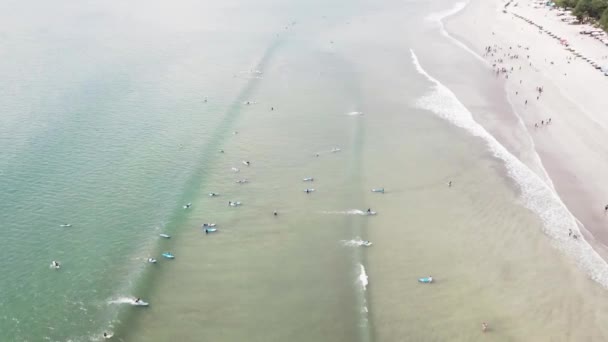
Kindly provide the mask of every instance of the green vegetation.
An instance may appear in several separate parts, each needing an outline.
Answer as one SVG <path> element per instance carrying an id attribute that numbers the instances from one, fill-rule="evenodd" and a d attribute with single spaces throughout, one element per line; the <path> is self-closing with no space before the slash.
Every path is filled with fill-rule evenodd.
<path id="1" fill-rule="evenodd" d="M 608 0 L 557 0 L 556 2 L 558 6 L 573 9 L 573 14 L 581 21 L 590 19 L 598 21 L 605 30 L 608 30 Z"/>

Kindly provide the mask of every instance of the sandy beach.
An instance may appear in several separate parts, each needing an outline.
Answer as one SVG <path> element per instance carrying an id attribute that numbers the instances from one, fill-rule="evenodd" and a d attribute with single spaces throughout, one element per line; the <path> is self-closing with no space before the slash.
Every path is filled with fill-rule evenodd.
<path id="1" fill-rule="evenodd" d="M 582 224 L 585 236 L 599 253 L 605 257 L 608 240 L 607 219 L 604 209 L 608 187 L 603 180 L 608 171 L 608 161 L 604 157 L 608 151 L 608 118 L 605 114 L 605 96 L 608 92 L 608 77 L 568 49 L 573 49 L 602 66 L 607 65 L 608 48 L 596 39 L 578 33 L 589 26 L 569 25 L 561 21 L 557 10 L 542 6 L 533 1 L 520 1 L 512 3 L 505 8 L 506 1 L 481 1 L 473 0 L 457 15 L 445 21 L 448 31 L 471 48 L 471 52 L 483 57 L 496 76 L 496 81 L 505 83 L 506 92 L 516 114 L 524 124 L 528 132 L 555 189 L 569 209 Z M 516 153 L 521 141 L 502 141 Z M 547 32 L 566 40 L 569 46 L 562 43 Z M 510 128 L 495 126 L 496 132 Z"/>

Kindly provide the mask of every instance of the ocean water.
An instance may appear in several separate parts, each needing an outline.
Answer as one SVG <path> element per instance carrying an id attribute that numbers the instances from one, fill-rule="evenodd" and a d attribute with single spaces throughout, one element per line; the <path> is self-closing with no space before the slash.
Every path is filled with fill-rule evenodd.
<path id="1" fill-rule="evenodd" d="M 0 339 L 10 341 L 100 341 L 104 332 L 112 332 L 116 341 L 446 341 L 494 340 L 499 341 L 600 341 L 606 339 L 606 264 L 584 240 L 568 239 L 567 230 L 579 231 L 575 220 L 555 193 L 530 143 L 512 144 L 508 136 L 526 137 L 515 116 L 502 120 L 510 131 L 497 132 L 490 123 L 511 110 L 503 93 L 484 74 L 486 66 L 445 31 L 440 21 L 467 5 L 448 1 L 264 1 L 258 2 L 153 2 L 107 3 L 29 2 L 0 4 L 0 220 L 3 230 L 0 287 Z M 216 222 L 218 232 L 205 234 L 201 223 Z M 131 306 L 134 296 L 151 303 L 148 308 Z M 421 285 L 416 279 L 432 274 L 435 284 Z M 159 256 L 166 250 L 176 255 L 172 261 Z M 479 324 L 490 323 L 490 331 L 482 335 Z M 61 269 L 50 269 L 51 260 L 59 260 Z M 374 242 L 370 247 L 361 246 L 362 239 Z M 228 206 L 229 200 L 243 203 L 237 207 Z M 158 258 L 157 264 L 146 263 L 148 257 Z M 384 186 L 385 194 L 369 191 Z M 367 207 L 378 213 L 365 216 Z"/>

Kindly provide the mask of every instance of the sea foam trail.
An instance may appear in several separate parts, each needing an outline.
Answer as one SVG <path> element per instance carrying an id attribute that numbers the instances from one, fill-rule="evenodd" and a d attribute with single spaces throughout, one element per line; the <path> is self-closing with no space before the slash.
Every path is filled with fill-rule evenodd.
<path id="1" fill-rule="evenodd" d="M 534 172 L 513 155 L 479 124 L 474 120 L 472 115 L 468 110 L 449 89 L 427 73 L 422 67 L 414 51 L 410 49 L 412 61 L 419 73 L 427 78 L 433 85 L 432 90 L 417 101 L 417 106 L 421 108 L 432 112 L 455 125 L 484 140 L 495 157 L 503 161 L 510 177 L 518 184 L 525 207 L 536 213 L 542 220 L 544 233 L 551 238 L 554 246 L 576 260 L 577 264 L 594 280 L 608 289 L 608 265 L 581 235 L 576 219 L 567 208 L 553 189 L 548 185 Z M 578 240 L 568 237 L 569 228 L 579 236 Z"/>
<path id="2" fill-rule="evenodd" d="M 119 298 L 112 299 L 108 301 L 108 304 L 127 304 L 134 305 L 136 300 L 131 297 L 117 297 Z"/>
<path id="3" fill-rule="evenodd" d="M 356 215 L 367 216 L 367 213 L 364 211 L 357 209 L 348 209 L 350 210 L 342 211 L 325 211 L 321 212 L 324 214 L 328 214 L 347 215 Z"/>
<path id="4" fill-rule="evenodd" d="M 361 264 L 359 264 L 360 270 L 358 281 L 361 286 L 362 290 L 365 291 L 367 290 L 368 281 L 368 277 L 366 273 L 365 267 Z"/>
<path id="5" fill-rule="evenodd" d="M 431 21 L 439 26 L 441 34 L 445 37 L 449 39 L 454 43 L 468 52 L 484 64 L 488 64 L 488 62 L 480 55 L 463 43 L 449 34 L 444 26 L 443 19 L 454 15 L 463 10 L 468 4 L 468 2 L 457 2 L 451 9 L 441 12 L 433 13 L 426 17 L 426 21 Z"/>
<path id="6" fill-rule="evenodd" d="M 341 242 L 344 246 L 351 247 L 360 247 L 369 244 L 369 241 L 360 240 L 362 239 L 359 237 L 354 238 L 356 239 L 348 240 L 341 240 Z"/>

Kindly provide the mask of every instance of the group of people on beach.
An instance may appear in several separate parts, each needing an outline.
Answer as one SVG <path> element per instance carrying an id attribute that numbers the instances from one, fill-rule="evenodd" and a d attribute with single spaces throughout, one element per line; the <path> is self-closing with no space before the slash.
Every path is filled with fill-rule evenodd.
<path id="1" fill-rule="evenodd" d="M 585 56 L 571 47 L 567 40 L 561 37 L 540 25 L 529 19 L 516 13 L 511 13 L 516 17 L 538 28 L 540 34 L 544 33 L 557 40 L 561 45 L 565 46 L 567 50 L 573 54 L 574 58 L 567 58 L 567 63 L 574 59 L 579 58 L 588 63 L 594 68 L 604 73 L 605 72 L 600 64 Z M 549 63 L 554 64 L 554 62 L 552 61 Z M 604 59 L 605 55 L 601 58 Z"/>
<path id="2" fill-rule="evenodd" d="M 546 120 L 541 120 L 540 122 L 542 127 L 543 126 L 551 124 L 552 120 L 553 119 L 549 118 Z M 539 128 L 540 127 L 538 123 L 535 123 L 535 128 Z"/>

